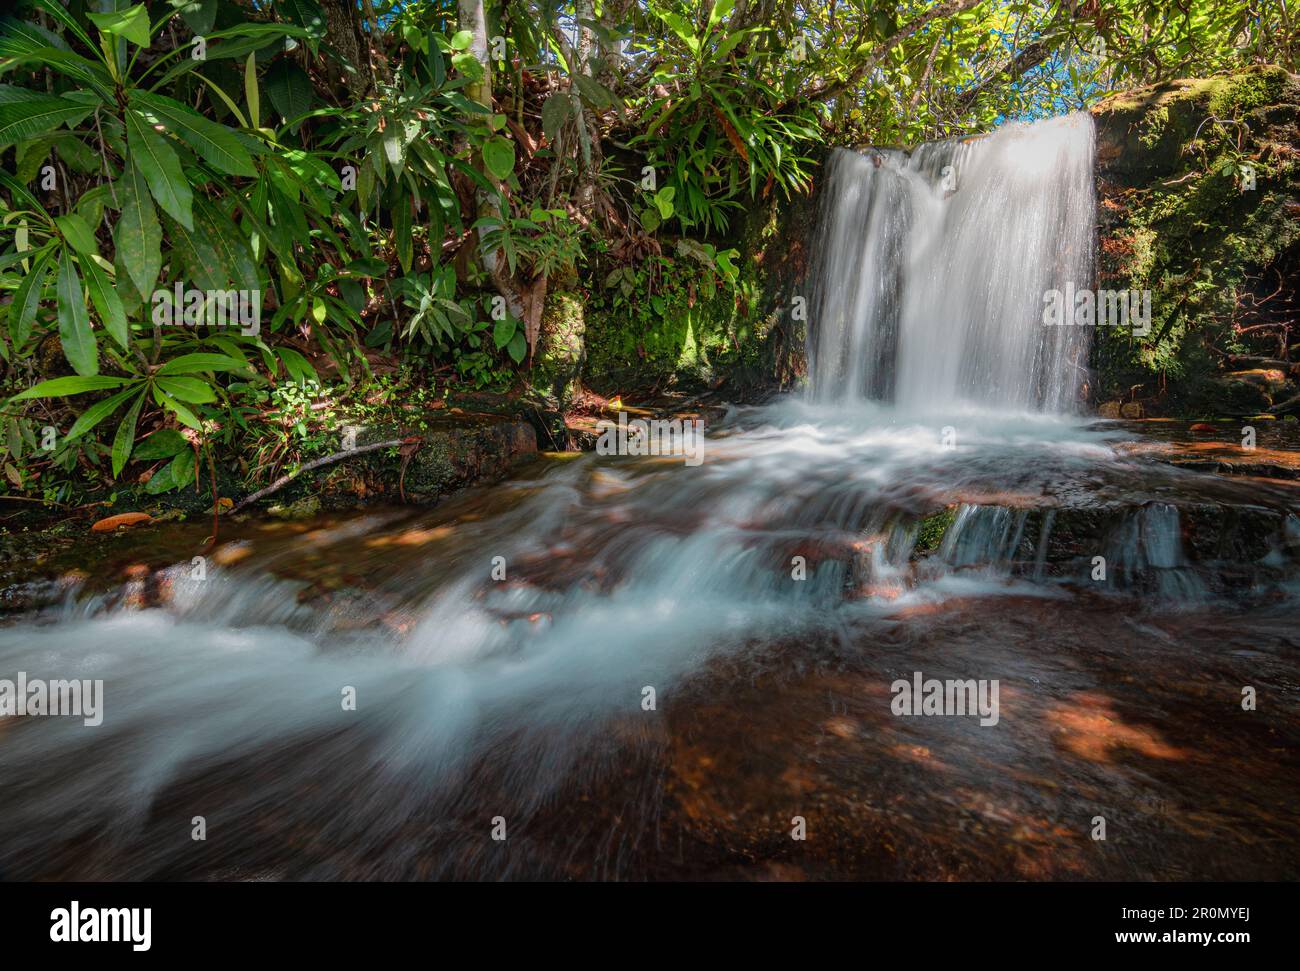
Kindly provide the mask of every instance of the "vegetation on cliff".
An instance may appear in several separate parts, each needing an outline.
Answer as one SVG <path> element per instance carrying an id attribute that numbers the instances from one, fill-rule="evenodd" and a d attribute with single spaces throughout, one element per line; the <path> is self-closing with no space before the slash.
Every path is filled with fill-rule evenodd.
<path id="1" fill-rule="evenodd" d="M 1093 360 L 1101 380 L 1097 400 L 1135 402 L 1154 412 L 1192 416 L 1297 411 L 1300 350 L 1295 329 L 1300 300 L 1300 79 L 1279 68 L 1261 68 L 1210 79 L 1160 84 L 1110 98 L 1093 110 L 1098 123 L 1101 247 L 1100 286 L 1151 291 L 1153 316 L 1147 335 L 1099 329 Z"/>
<path id="2" fill-rule="evenodd" d="M 0 27 L 0 289 L 3 294 L 0 483 L 4 498 L 66 504 L 115 490 L 209 493 L 215 480 L 245 492 L 338 448 L 346 426 L 373 420 L 412 432 L 446 396 L 486 390 L 536 393 L 523 410 L 566 406 L 584 381 L 602 392 L 790 376 L 796 335 L 783 312 L 802 246 L 773 216 L 776 204 L 803 197 L 827 144 L 910 143 L 1076 108 L 1136 85 L 1272 62 L 1294 70 L 1298 27 L 1287 8 L 1216 0 L 1091 2 L 974 0 L 800 4 L 779 0 L 509 2 L 401 0 L 26 0 Z M 1195 137 L 1208 171 L 1226 168 L 1232 122 L 1286 127 L 1275 96 L 1228 92 L 1219 123 Z M 1156 247 L 1147 273 L 1169 281 L 1192 270 L 1166 258 L 1143 232 L 1194 214 L 1133 215 L 1133 251 Z M 1185 325 L 1175 323 L 1134 367 L 1167 369 Z M 1260 157 L 1265 187 L 1284 160 Z"/>

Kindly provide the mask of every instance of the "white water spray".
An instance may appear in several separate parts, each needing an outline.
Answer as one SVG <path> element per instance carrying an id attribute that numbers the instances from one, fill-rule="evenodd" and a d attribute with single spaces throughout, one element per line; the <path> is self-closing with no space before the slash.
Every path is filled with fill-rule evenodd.
<path id="1" fill-rule="evenodd" d="M 1042 297 L 1048 290 L 1091 286 L 1094 244 L 1093 127 L 1090 115 L 1082 113 L 1029 125 L 1011 124 L 986 137 L 924 144 L 910 155 L 890 150 L 833 153 L 822 207 L 808 344 L 813 397 L 822 402 L 869 398 L 892 401 L 906 408 L 976 404 L 1014 410 L 1073 412 L 1086 374 L 1087 328 L 1044 326 Z"/>

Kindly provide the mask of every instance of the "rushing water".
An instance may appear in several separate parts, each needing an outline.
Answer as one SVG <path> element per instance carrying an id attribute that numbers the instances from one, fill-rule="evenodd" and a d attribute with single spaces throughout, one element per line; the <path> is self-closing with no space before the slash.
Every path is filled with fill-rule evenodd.
<path id="1" fill-rule="evenodd" d="M 1004 408 L 1058 412 L 1075 410 L 1086 371 L 1087 328 L 1043 326 L 1044 294 L 1050 290 L 1091 286 L 1094 238 L 1093 129 L 1090 115 L 1081 113 L 1032 125 L 1008 125 L 988 137 L 925 144 L 909 155 L 898 151 L 835 152 L 830 161 L 817 254 L 810 361 L 814 397 L 821 401 L 841 401 L 864 397 L 895 401 L 907 408 L 936 408 L 971 401 Z"/>
<path id="2" fill-rule="evenodd" d="M 955 870 L 924 855 L 902 870 L 833 850 L 816 875 L 982 876 L 1001 872 L 1004 816 L 1036 834 L 1011 876 L 1050 874 L 1049 849 L 1080 873 L 1101 873 L 1055 814 L 1091 815 L 1095 792 L 1178 804 L 1179 775 L 1110 765 L 1108 744 L 1176 762 L 1185 750 L 1126 720 L 1153 696 L 1107 692 L 1182 638 L 1184 665 L 1220 677 L 1210 655 L 1223 638 L 1189 613 L 1243 592 L 1255 598 L 1256 652 L 1282 651 L 1270 619 L 1294 591 L 1297 531 L 1290 492 L 1274 486 L 1234 491 L 1217 479 L 1135 460 L 1115 448 L 1117 436 L 1071 417 L 1080 353 L 1072 337 L 1031 325 L 1033 293 L 1058 272 L 1085 272 L 1078 171 L 1091 154 L 1088 125 L 1072 118 L 963 145 L 926 146 L 910 160 L 837 157 L 822 245 L 821 282 L 812 394 L 732 412 L 710 429 L 703 466 L 675 459 L 580 456 L 538 462 L 507 483 L 461 496 L 431 511 L 389 511 L 324 523 L 303 534 L 250 526 L 216 553 L 200 581 L 183 562 L 168 574 L 165 598 L 111 583 L 0 629 L 0 676 L 104 679 L 103 726 L 62 718 L 0 719 L 0 874 L 16 877 L 345 877 L 676 876 L 728 865 L 781 834 L 791 811 L 807 813 L 807 764 L 823 765 L 841 829 L 840 846 L 902 837 L 931 848 L 969 811 L 989 833 Z M 1010 710 L 995 729 L 908 727 L 888 719 L 891 676 L 922 667 L 1008 681 Z M 1261 526 L 1247 555 L 1226 548 L 1189 559 L 1179 505 L 1248 504 Z M 825 737 L 852 739 L 859 756 L 835 767 L 814 754 Z M 945 200 L 932 179 L 948 163 L 957 165 L 957 191 Z M 929 783 L 946 762 L 961 767 L 938 798 Z M 1112 653 L 1124 635 L 1152 642 L 1151 652 Z M 891 311 L 870 290 L 892 273 Z M 940 543 L 925 538 L 936 517 L 953 519 Z M 909 792 L 907 822 L 883 808 Z M 1221 579 L 1241 560 L 1250 565 L 1232 590 Z M 513 835 L 504 845 L 488 838 L 498 816 Z M 805 737 L 805 725 L 827 717 L 830 736 Z M 1147 858 L 1183 859 L 1166 840 Z M 1275 730 L 1272 714 L 1235 732 Z M 194 816 L 205 818 L 208 839 L 192 840 Z M 900 778 L 898 759 L 928 761 Z M 1286 681 L 1285 665 L 1255 679 Z M 1095 557 L 1113 565 L 1098 581 Z"/>

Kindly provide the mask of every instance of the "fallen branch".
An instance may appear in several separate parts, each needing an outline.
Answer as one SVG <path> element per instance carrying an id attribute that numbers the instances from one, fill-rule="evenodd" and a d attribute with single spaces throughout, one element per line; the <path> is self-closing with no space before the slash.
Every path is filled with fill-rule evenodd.
<path id="1" fill-rule="evenodd" d="M 399 447 L 420 442 L 419 437 L 409 437 L 360 446 L 334 453 L 312 461 L 292 472 L 282 476 L 266 487 L 251 494 L 231 509 L 229 515 L 239 512 L 258 500 L 278 491 L 303 473 L 352 457 L 385 448 Z"/>
<path id="2" fill-rule="evenodd" d="M 685 411 L 693 405 L 716 394 L 714 390 L 709 390 L 686 399 L 656 412 L 652 417 L 658 419 L 668 415 L 679 414 Z"/>
<path id="3" fill-rule="evenodd" d="M 50 505 L 65 509 L 72 508 L 67 505 L 42 498 L 38 498 L 12 495 L 0 495 L 0 500 L 7 501 L 16 501 L 31 502 L 46 505 Z"/>
<path id="4" fill-rule="evenodd" d="M 1273 406 L 1266 410 L 1269 414 L 1281 415 L 1296 411 L 1300 411 L 1300 394 L 1279 404 Z"/>
<path id="5" fill-rule="evenodd" d="M 1237 366 L 1244 366 L 1271 369 L 1289 370 L 1296 366 L 1293 362 L 1272 358 L 1250 355 L 1240 355 L 1228 354 L 1227 359 L 1230 364 Z"/>

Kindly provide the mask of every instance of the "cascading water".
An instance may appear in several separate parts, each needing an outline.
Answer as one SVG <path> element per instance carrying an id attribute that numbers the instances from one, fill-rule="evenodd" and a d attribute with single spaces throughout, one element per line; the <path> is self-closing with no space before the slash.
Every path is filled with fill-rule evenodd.
<path id="1" fill-rule="evenodd" d="M 772 674 L 868 664 L 881 690 L 892 675 L 969 646 L 993 678 L 1015 669 L 1003 633 L 974 636 L 1001 619 L 989 597 L 1050 604 L 1055 624 L 1074 609 L 1079 637 L 1092 619 L 1056 579 L 1086 584 L 1092 553 L 1114 554 L 1117 578 L 1149 566 L 1184 571 L 1175 516 L 1156 506 L 1132 538 L 1120 528 L 1113 549 L 1072 538 L 1071 501 L 1100 518 L 1189 488 L 1189 474 L 1123 460 L 1103 436 L 1070 417 L 1083 371 L 1084 333 L 1041 325 L 1042 290 L 1090 279 L 1091 131 L 1085 117 L 1009 129 L 977 142 L 923 146 L 911 155 L 837 153 L 831 166 L 813 316 L 811 393 L 759 408 L 736 408 L 709 431 L 704 463 L 696 469 L 661 458 L 584 456 L 521 471 L 513 482 L 458 497 L 430 511 L 370 515 L 286 538 L 247 527 L 244 543 L 217 552 L 200 582 L 175 569 L 170 600 L 144 607 L 131 596 L 80 597 L 0 628 L 0 677 L 103 678 L 103 725 L 51 718 L 0 719 L 0 877 L 539 877 L 623 876 L 631 859 L 659 861 L 665 773 L 696 744 L 672 733 L 672 713 L 726 709 L 735 693 Z M 1019 726 L 1011 714 L 999 728 L 1050 761 L 1054 736 Z M 975 601 L 951 643 L 925 624 Z M 486 839 L 488 821 L 500 814 L 514 828 L 509 849 Z M 994 747 L 954 761 L 984 764 L 1023 757 Z M 947 538 L 926 547 L 929 523 L 955 510 Z M 1296 546 L 1293 524 L 1274 552 L 1280 574 Z M 299 575 L 312 567 L 332 577 L 327 598 Z M 792 737 L 783 723 L 741 741 Z M 208 841 L 190 840 L 193 816 L 208 820 Z M 955 447 L 940 434 L 947 423 L 959 425 Z M 971 732 L 985 745 L 1008 736 Z M 1045 643 L 1027 664 L 1047 664 Z M 942 187 L 949 164 L 957 189 Z"/>
<path id="2" fill-rule="evenodd" d="M 1092 286 L 1094 234 L 1093 127 L 1089 114 L 1081 113 L 1031 125 L 1008 125 L 986 137 L 924 144 L 909 155 L 898 151 L 834 152 L 823 197 L 808 342 L 812 395 L 818 401 L 883 400 L 908 408 L 937 409 L 967 403 L 1011 409 L 1059 412 L 1075 410 L 1086 371 L 1087 328 L 1043 324 L 1044 293 Z"/>

